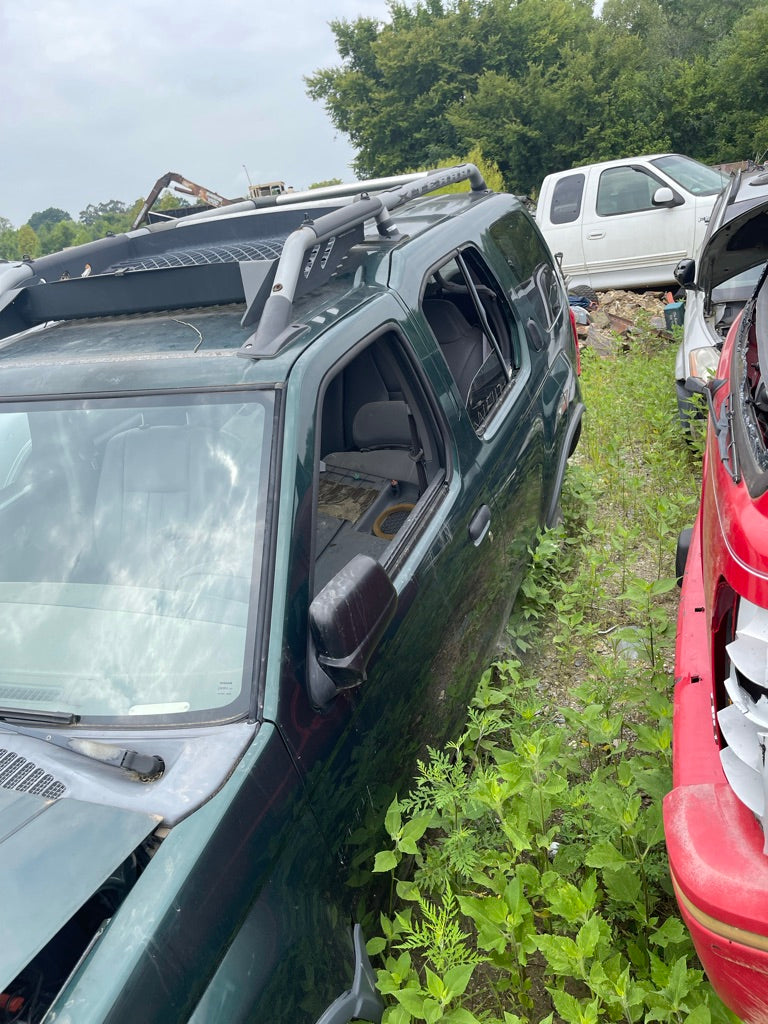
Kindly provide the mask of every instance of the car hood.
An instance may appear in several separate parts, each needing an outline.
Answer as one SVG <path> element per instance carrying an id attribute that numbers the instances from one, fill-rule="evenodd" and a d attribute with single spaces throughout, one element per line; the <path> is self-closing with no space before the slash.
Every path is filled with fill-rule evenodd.
<path id="1" fill-rule="evenodd" d="M 155 828 L 161 819 L 155 815 L 95 804 L 66 797 L 50 799 L 0 788 L 0 970 L 0 992 L 5 991 L 8 985 L 112 873 Z"/>
<path id="2" fill-rule="evenodd" d="M 740 203 L 738 207 L 746 207 L 713 232 L 703 245 L 697 273 L 697 283 L 705 292 L 709 292 L 723 282 L 746 270 L 766 262 L 768 258 L 768 197 L 761 195 L 752 203 Z"/>

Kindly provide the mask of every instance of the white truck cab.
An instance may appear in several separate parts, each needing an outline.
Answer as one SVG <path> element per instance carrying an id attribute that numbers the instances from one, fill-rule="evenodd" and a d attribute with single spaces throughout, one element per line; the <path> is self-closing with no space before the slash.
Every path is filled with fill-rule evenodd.
<path id="1" fill-rule="evenodd" d="M 674 283 L 673 270 L 682 257 L 697 255 L 715 201 L 728 175 L 680 154 L 657 154 L 591 164 L 552 174 L 544 178 L 537 206 L 536 220 L 553 254 L 562 254 L 561 266 L 570 285 L 585 284 L 597 289 L 655 287 Z"/>

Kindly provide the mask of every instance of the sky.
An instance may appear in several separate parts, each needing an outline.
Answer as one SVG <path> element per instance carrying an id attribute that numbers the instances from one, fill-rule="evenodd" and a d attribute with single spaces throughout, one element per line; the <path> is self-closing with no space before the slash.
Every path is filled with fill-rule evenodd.
<path id="1" fill-rule="evenodd" d="M 19 228 L 34 212 L 57 206 L 76 218 L 86 205 L 116 199 L 129 203 L 146 195 L 159 176 L 172 170 L 229 198 L 245 195 L 249 178 L 254 183 L 281 179 L 297 189 L 328 178 L 355 179 L 350 166 L 355 153 L 344 136 L 335 131 L 322 105 L 307 97 L 303 76 L 340 62 L 329 21 L 365 15 L 388 21 L 386 0 L 289 0 L 268 4 L 244 0 L 186 0 L 178 6 L 143 0 L 0 0 L 0 215 Z"/>

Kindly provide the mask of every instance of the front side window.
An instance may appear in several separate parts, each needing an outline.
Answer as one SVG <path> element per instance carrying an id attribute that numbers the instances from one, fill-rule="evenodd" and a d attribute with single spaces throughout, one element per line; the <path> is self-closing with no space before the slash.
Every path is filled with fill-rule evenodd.
<path id="1" fill-rule="evenodd" d="M 395 330 L 386 330 L 334 372 L 323 388 L 318 422 L 319 462 L 314 518 L 314 589 L 315 594 L 357 554 L 365 554 L 390 564 L 392 551 L 418 520 L 418 509 L 425 507 L 446 473 L 445 443 L 429 399 Z"/>
<path id="2" fill-rule="evenodd" d="M 660 181 L 641 169 L 627 166 L 606 169 L 601 173 L 598 185 L 596 208 L 598 216 L 611 216 L 653 209 L 653 196 L 661 185 Z"/>
<path id="3" fill-rule="evenodd" d="M 422 301 L 422 311 L 444 357 L 475 431 L 480 434 L 513 380 L 519 364 L 519 342 L 517 326 L 503 292 L 478 252 L 472 248 L 467 248 L 434 271 L 425 283 Z"/>
<path id="4" fill-rule="evenodd" d="M 245 643 L 250 603 L 258 592 L 258 569 L 266 500 L 267 464 L 273 405 L 271 393 L 233 397 L 183 396 L 178 401 L 134 399 L 40 402 L 0 406 L 0 459 L 3 473 L 0 510 L 0 707 L 38 712 L 60 712 L 77 720 L 95 718 L 127 725 L 154 722 L 222 720 L 247 702 L 250 673 Z"/>

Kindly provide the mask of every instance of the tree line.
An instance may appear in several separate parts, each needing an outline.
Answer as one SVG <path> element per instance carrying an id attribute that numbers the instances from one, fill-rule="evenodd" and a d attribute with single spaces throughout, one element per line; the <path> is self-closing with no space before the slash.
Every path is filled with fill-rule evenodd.
<path id="1" fill-rule="evenodd" d="M 109 233 L 129 231 L 145 200 L 140 198 L 130 205 L 115 199 L 86 206 L 75 222 L 67 211 L 53 207 L 34 213 L 24 225 L 16 229 L 7 218 L 0 217 L 0 259 L 13 260 L 32 258 L 103 237 Z M 155 205 L 156 209 L 188 205 L 187 201 L 171 193 L 165 193 Z"/>
<path id="2" fill-rule="evenodd" d="M 756 0 L 606 0 L 597 15 L 590 0 L 391 0 L 387 23 L 367 17 L 331 22 L 341 64 L 319 69 L 305 79 L 309 96 L 323 104 L 335 127 L 349 137 L 356 150 L 355 171 L 365 178 L 439 164 L 454 154 L 478 150 L 500 170 L 506 189 L 534 195 L 546 173 L 589 162 L 641 153 L 678 151 L 712 164 L 761 157 L 768 144 L 768 2 Z"/>

